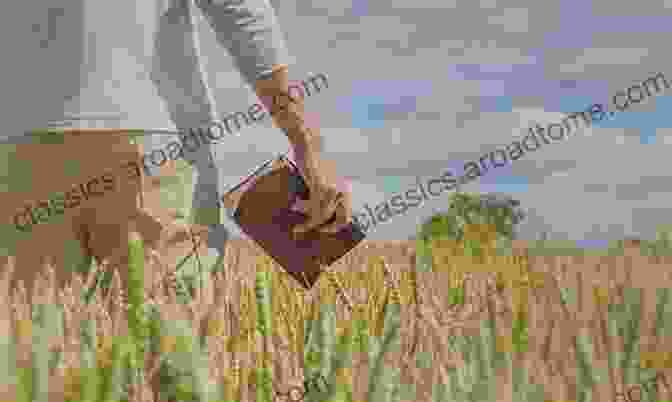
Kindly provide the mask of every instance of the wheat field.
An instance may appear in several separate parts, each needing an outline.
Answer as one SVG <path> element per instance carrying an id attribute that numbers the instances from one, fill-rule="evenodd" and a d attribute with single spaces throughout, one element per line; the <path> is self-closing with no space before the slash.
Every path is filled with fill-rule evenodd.
<path id="1" fill-rule="evenodd" d="M 313 290 L 305 291 L 253 243 L 237 239 L 229 244 L 222 271 L 211 274 L 189 303 L 178 302 L 169 271 L 146 253 L 137 254 L 133 269 L 152 269 L 152 294 L 122 289 L 116 275 L 107 294 L 97 292 L 89 305 L 80 296 L 93 282 L 93 272 L 85 278 L 76 277 L 65 289 L 57 289 L 53 269 L 46 265 L 35 287 L 34 305 L 29 305 L 23 287 L 9 288 L 13 264 L 10 258 L 3 259 L 0 311 L 4 336 L 0 401 L 274 401 L 293 400 L 274 395 L 305 388 L 310 378 L 321 374 L 329 385 L 328 391 L 305 391 L 304 401 L 564 401 L 671 400 L 672 346 L 668 337 L 672 304 L 670 293 L 671 257 L 643 257 L 636 243 L 627 244 L 620 256 L 532 256 L 524 242 L 515 242 L 508 257 L 487 248 L 482 256 L 466 255 L 457 243 L 437 241 L 433 246 L 432 269 L 419 269 L 416 242 L 364 242 L 324 272 Z M 655 387 L 640 386 L 653 378 Z"/>

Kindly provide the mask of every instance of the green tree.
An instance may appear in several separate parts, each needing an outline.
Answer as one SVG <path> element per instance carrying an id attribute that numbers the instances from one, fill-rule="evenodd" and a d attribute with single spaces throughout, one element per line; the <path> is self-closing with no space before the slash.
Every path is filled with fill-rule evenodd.
<path id="1" fill-rule="evenodd" d="M 463 241 L 465 224 L 489 224 L 494 225 L 498 238 L 515 239 L 515 225 L 521 222 L 525 217 L 524 212 L 519 208 L 520 202 L 508 196 L 500 194 L 481 194 L 455 193 L 451 195 L 448 211 L 436 214 L 424 222 L 420 227 L 418 238 L 425 243 L 435 239 L 445 238 Z"/>

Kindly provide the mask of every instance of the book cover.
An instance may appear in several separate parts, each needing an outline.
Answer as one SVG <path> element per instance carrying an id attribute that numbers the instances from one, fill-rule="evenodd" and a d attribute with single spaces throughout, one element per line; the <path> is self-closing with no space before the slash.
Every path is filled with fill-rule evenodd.
<path id="1" fill-rule="evenodd" d="M 323 233 L 316 230 L 311 231 L 295 239 L 292 232 L 294 227 L 307 219 L 307 215 L 301 212 L 301 204 L 309 198 L 309 191 L 297 166 L 286 156 L 282 155 L 265 163 L 239 184 L 223 196 L 222 200 L 230 215 L 245 233 L 263 248 L 280 266 L 306 289 L 310 289 L 316 283 L 323 268 L 331 265 L 354 248 L 365 238 L 365 234 L 358 226 L 351 222 L 335 233 Z"/>

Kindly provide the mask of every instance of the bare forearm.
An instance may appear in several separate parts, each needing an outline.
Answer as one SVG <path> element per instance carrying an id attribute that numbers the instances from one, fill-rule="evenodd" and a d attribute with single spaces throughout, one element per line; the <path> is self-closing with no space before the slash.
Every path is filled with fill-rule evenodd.
<path id="1" fill-rule="evenodd" d="M 316 154 L 322 151 L 322 139 L 318 127 L 306 124 L 304 98 L 295 95 L 289 96 L 289 80 L 286 66 L 278 66 L 268 78 L 257 81 L 256 88 L 257 95 L 269 111 L 275 124 L 285 133 L 293 147 L 298 153 Z"/>

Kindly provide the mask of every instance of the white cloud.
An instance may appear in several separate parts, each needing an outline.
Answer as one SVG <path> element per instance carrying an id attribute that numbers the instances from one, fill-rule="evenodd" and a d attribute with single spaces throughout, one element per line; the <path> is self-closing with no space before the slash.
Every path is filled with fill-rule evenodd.
<path id="1" fill-rule="evenodd" d="M 563 73 L 583 73 L 586 66 L 593 65 L 640 65 L 643 59 L 649 55 L 649 49 L 645 48 L 624 48 L 619 46 L 612 48 L 591 48 L 585 49 L 583 53 L 575 59 L 574 63 L 563 64 L 559 66 L 559 71 Z"/>

